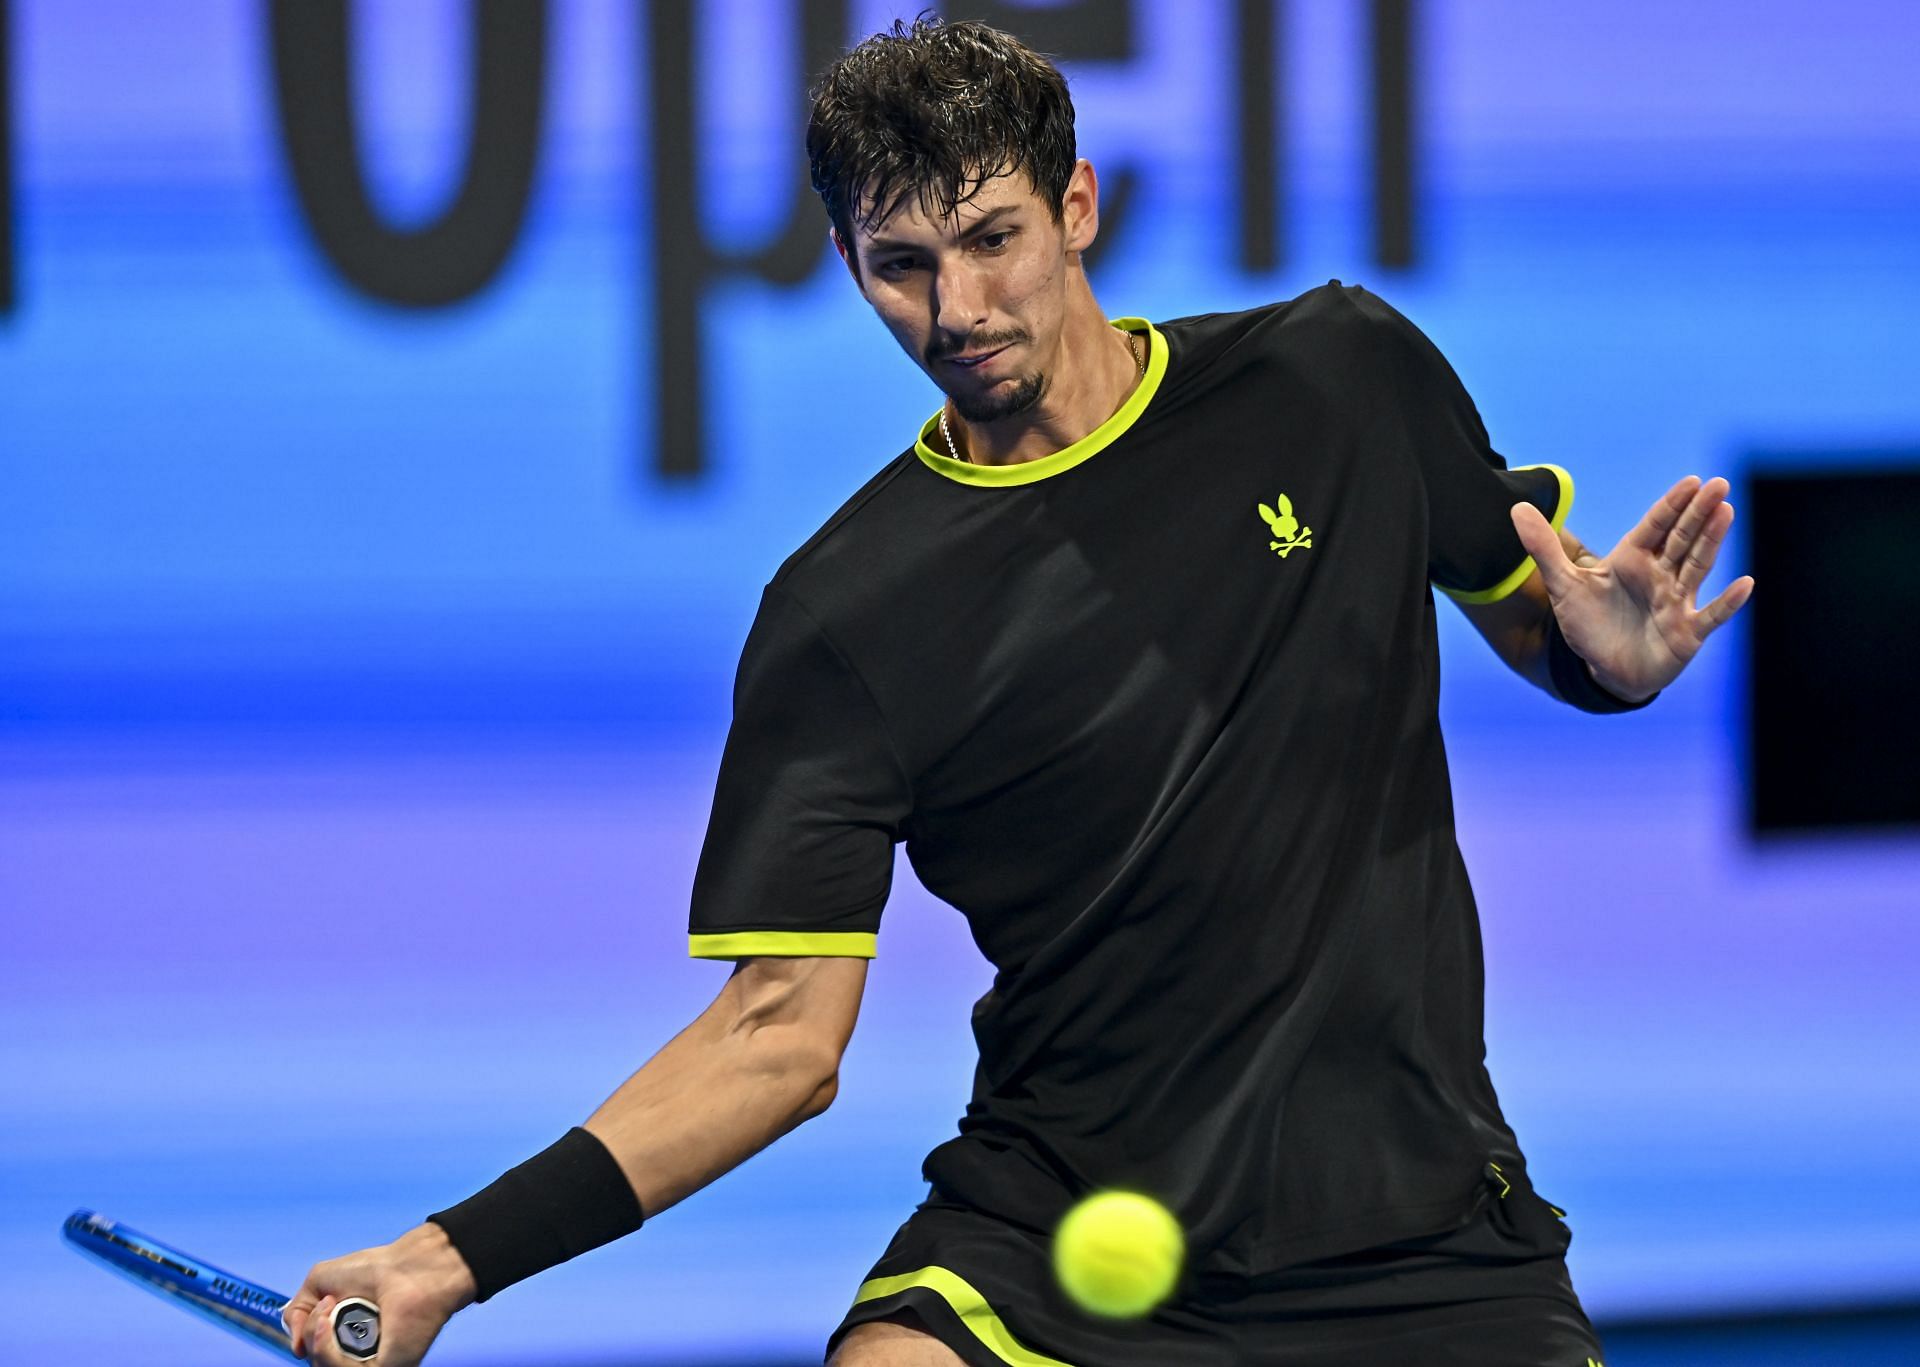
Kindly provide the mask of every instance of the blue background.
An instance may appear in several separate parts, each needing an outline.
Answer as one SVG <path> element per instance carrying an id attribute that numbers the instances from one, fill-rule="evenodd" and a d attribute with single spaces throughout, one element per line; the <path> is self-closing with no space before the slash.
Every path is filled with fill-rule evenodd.
<path id="1" fill-rule="evenodd" d="M 647 197 L 642 39 L 627 5 L 555 3 L 546 134 L 525 234 L 490 290 L 450 309 L 404 314 L 349 292 L 304 231 L 275 131 L 263 8 L 249 3 L 15 0 L 18 310 L 0 321 L 0 964 L 0 1241 L 17 1305 L 6 1339 L 22 1361 L 199 1363 L 247 1356 L 52 1249 L 60 1218 L 85 1204 L 287 1291 L 312 1261 L 390 1238 L 555 1138 L 708 1004 L 728 969 L 685 958 L 685 903 L 725 729 L 731 671 L 762 582 L 938 403 L 829 258 L 797 289 L 724 281 L 704 309 L 709 477 L 687 488 L 650 477 Z M 1269 275 L 1235 267 L 1226 4 L 1138 3 L 1140 57 L 1070 64 L 1084 156 L 1142 176 L 1131 223 L 1093 269 L 1105 311 L 1162 318 L 1289 297 L 1333 277 L 1368 285 L 1418 322 L 1454 362 L 1509 461 L 1562 463 L 1579 481 L 1571 527 L 1602 551 L 1680 474 L 1741 476 L 1748 451 L 1801 449 L 1842 462 L 1920 438 L 1920 87 L 1911 77 L 1920 15 L 1896 2 L 1454 0 L 1420 6 L 1421 264 L 1399 273 L 1368 259 L 1362 6 L 1295 0 L 1284 45 L 1286 259 Z M 1648 712 L 1618 719 L 1575 715 L 1508 674 L 1459 615 L 1443 608 L 1444 724 L 1487 947 L 1489 1067 L 1541 1191 L 1571 1214 L 1573 1278 L 1594 1317 L 1844 1303 L 1920 1292 L 1918 839 L 1893 833 L 1754 843 L 1743 833 L 1740 620 Z M 470 1363 L 815 1352 L 923 1187 L 918 1160 L 953 1129 L 972 1077 L 968 1009 L 991 979 L 956 912 L 923 894 L 903 861 L 834 1109 L 643 1230 L 454 1320 L 438 1355 Z M 364 164 L 393 223 L 430 221 L 456 181 L 466 129 L 464 5 L 356 4 Z M 705 230 L 731 250 L 764 240 L 792 175 L 791 5 L 730 0 L 700 6 Z M 861 3 L 851 41 L 905 8 Z M 1741 571 L 1741 522 L 1708 593 Z"/>

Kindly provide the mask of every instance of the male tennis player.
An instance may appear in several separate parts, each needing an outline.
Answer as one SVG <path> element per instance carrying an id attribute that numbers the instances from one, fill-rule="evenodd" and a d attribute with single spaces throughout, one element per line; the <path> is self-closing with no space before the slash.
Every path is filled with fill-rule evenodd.
<path id="1" fill-rule="evenodd" d="M 1452 597 L 1517 673 L 1579 709 L 1619 713 L 1647 704 L 1751 594 L 1744 576 L 1698 612 L 1692 604 L 1733 518 L 1725 480 L 1680 479 L 1603 559 L 1565 531 L 1572 479 L 1551 464 L 1508 468 L 1451 367 L 1414 325 L 1368 291 L 1334 281 L 1280 304 L 1155 323 L 1103 314 L 1081 263 L 1098 230 L 1098 180 L 1076 153 L 1068 89 L 1048 61 L 987 26 L 926 21 L 876 36 L 836 63 L 816 91 L 807 143 L 834 240 L 862 297 L 947 398 L 914 439 L 781 566 L 766 588 L 739 665 L 733 717 L 693 895 L 691 953 L 737 963 L 719 998 L 577 1129 L 482 1192 L 390 1244 L 313 1268 L 291 1315 L 312 1343 L 336 1297 L 372 1297 L 385 1312 L 383 1364 L 411 1367 L 456 1308 L 637 1227 L 830 1104 L 901 840 L 925 886 L 963 911 L 998 975 L 973 1015 L 981 1062 L 960 1131 L 925 1160 L 929 1192 L 873 1267 L 826 1345 L 833 1367 L 1349 1367 L 1457 1361 L 1484 1367 L 1594 1367 L 1602 1352 L 1567 1275 L 1565 1213 L 1535 1193 L 1484 1066 L 1478 918 L 1455 838 L 1441 736 L 1433 585 Z M 1049 1274 L 1049 1232 L 1075 1198 L 1110 1185 L 1149 1191 L 1180 1216 L 1191 1255 L 1174 1298 L 1144 1321 L 1100 1321 L 1069 1304 Z"/>

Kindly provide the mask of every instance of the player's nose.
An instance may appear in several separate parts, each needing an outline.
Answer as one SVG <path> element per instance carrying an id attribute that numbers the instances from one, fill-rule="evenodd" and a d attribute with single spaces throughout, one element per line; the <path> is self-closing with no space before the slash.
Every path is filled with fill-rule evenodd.
<path id="1" fill-rule="evenodd" d="M 935 323 L 941 331 L 951 336 L 963 338 L 981 329 L 986 322 L 985 293 L 980 283 L 965 266 L 945 268 L 936 276 L 934 284 L 934 303 Z"/>

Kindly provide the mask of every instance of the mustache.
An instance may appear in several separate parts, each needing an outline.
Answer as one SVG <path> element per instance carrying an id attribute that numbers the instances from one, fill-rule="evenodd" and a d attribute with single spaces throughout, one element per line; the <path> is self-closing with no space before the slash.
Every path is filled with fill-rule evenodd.
<path id="1" fill-rule="evenodd" d="M 937 361 L 972 352 L 996 350 L 1007 345 L 1028 340 L 1025 332 L 1016 331 L 998 335 L 978 334 L 948 345 L 929 350 L 927 354 L 930 361 Z"/>

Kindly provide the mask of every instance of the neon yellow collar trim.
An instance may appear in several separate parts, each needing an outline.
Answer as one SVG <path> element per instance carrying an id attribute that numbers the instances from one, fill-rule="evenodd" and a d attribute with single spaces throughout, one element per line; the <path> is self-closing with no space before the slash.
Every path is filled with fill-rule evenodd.
<path id="1" fill-rule="evenodd" d="M 1061 451 L 1029 461 L 1008 465 L 978 465 L 935 453 L 928 441 L 940 425 L 938 411 L 923 424 L 913 450 L 923 463 L 936 472 L 961 483 L 984 486 L 1005 486 L 1031 483 L 1068 470 L 1101 451 L 1126 432 L 1147 408 L 1165 373 L 1169 356 L 1163 336 L 1145 318 L 1125 317 L 1110 320 L 1114 325 L 1132 333 L 1144 328 L 1148 336 L 1148 355 L 1145 375 L 1116 412 L 1092 432 Z"/>

